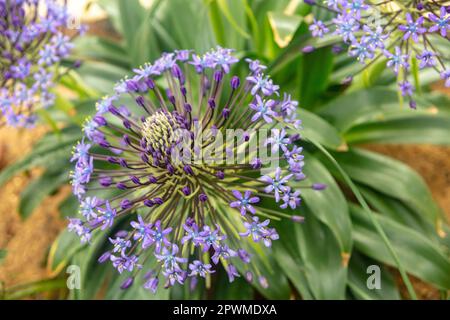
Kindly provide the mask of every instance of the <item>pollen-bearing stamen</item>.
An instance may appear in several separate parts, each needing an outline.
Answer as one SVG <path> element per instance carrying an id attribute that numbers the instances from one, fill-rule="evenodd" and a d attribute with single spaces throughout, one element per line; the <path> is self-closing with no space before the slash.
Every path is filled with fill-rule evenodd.
<path id="1" fill-rule="evenodd" d="M 155 259 L 159 264 L 149 272 L 144 288 L 156 291 L 162 278 L 165 287 L 185 283 L 189 278 L 195 284 L 197 276 L 208 279 L 220 263 L 227 272 L 231 282 L 239 273 L 236 267 L 251 280 L 255 273 L 263 286 L 267 286 L 264 276 L 251 259 L 255 252 L 250 242 L 257 242 L 268 248 L 279 236 L 267 217 L 274 219 L 288 218 L 295 222 L 303 222 L 302 217 L 282 210 L 288 208 L 293 211 L 300 203 L 300 190 L 293 187 L 297 181 L 304 179 L 302 150 L 296 143 L 299 137 L 293 130 L 301 124 L 294 114 L 298 103 L 285 94 L 280 100 L 277 85 L 262 71 L 266 68 L 257 61 L 248 61 L 249 72 L 244 79 L 231 74 L 232 65 L 240 61 L 232 55 L 232 50 L 219 47 L 200 56 L 185 50 L 165 54 L 155 62 L 135 70 L 135 77 L 123 79 L 116 87 L 114 95 L 101 99 L 97 105 L 97 114 L 84 125 L 85 138 L 75 147 L 72 159 L 76 164 L 72 176 L 73 193 L 79 198 L 81 219 L 70 219 L 69 229 L 77 233 L 83 242 L 89 242 L 93 231 L 109 229 L 118 217 L 132 214 L 134 218 L 128 231 L 122 231 L 110 239 L 113 248 L 99 258 L 100 263 L 110 260 L 119 273 L 129 272 L 130 276 L 121 287 L 126 288 L 132 285 L 137 274 L 149 259 Z M 270 130 L 274 134 L 252 148 L 262 130 Z M 263 204 L 263 199 L 275 203 L 279 210 L 270 209 Z M 229 129 L 242 133 L 239 137 L 227 138 Z M 261 151 L 266 147 L 273 152 L 267 158 Z"/>

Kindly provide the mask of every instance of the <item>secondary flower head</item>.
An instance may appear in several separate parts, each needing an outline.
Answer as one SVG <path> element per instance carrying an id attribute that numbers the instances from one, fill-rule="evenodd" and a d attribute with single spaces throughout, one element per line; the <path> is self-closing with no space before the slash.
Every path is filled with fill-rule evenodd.
<path id="1" fill-rule="evenodd" d="M 197 283 L 196 277 L 208 278 L 221 263 L 231 280 L 245 272 L 261 274 L 251 259 L 255 251 L 252 241 L 269 247 L 279 236 L 266 217 L 287 218 L 300 223 L 302 218 L 282 208 L 295 209 L 300 203 L 299 180 L 304 179 L 302 149 L 294 143 L 300 138 L 294 131 L 300 124 L 295 111 L 297 104 L 289 95 L 279 95 L 277 87 L 267 75 L 262 73 L 265 68 L 256 61 L 246 60 L 244 76 L 233 75 L 233 65 L 239 61 L 230 49 L 218 47 L 201 56 L 186 50 L 165 54 L 153 63 L 135 70 L 134 76 L 124 79 L 116 86 L 115 93 L 100 100 L 97 105 L 97 112 L 84 126 L 84 137 L 74 149 L 72 160 L 76 164 L 72 176 L 73 193 L 79 198 L 82 219 L 71 219 L 69 228 L 82 237 L 82 241 L 89 242 L 94 231 L 109 232 L 116 220 L 127 216 L 131 221 L 127 232 L 110 238 L 113 248 L 101 256 L 99 261 L 111 260 L 119 272 L 130 272 L 134 278 L 148 259 L 157 261 L 157 266 L 151 270 L 144 287 L 155 292 L 161 282 L 166 287 L 190 281 L 191 285 Z M 270 137 L 266 136 L 257 144 L 259 133 L 272 128 Z M 261 149 L 278 151 L 266 158 Z M 279 210 L 269 209 L 265 201 L 272 202 Z M 230 132 L 237 135 L 227 139 Z M 129 287 L 130 280 L 122 287 Z"/>
<path id="2" fill-rule="evenodd" d="M 445 57 L 445 42 L 448 48 L 449 39 L 447 36 L 450 29 L 450 11 L 447 2 L 430 0 L 403 2 L 394 1 L 346 0 L 327 0 L 323 6 L 314 1 L 304 1 L 311 6 L 316 5 L 332 12 L 336 17 L 329 22 L 325 22 L 315 19 L 310 28 L 312 36 L 322 38 L 326 33 L 339 35 L 348 47 L 349 55 L 358 59 L 364 66 L 361 71 L 375 62 L 386 60 L 387 66 L 394 71 L 398 79 L 398 86 L 401 90 L 402 94 L 408 96 L 411 105 L 415 106 L 413 95 L 414 88 L 406 85 L 413 65 L 421 69 L 426 68 L 432 68 L 439 74 L 444 81 L 446 86 L 450 86 L 445 76 L 449 68 L 448 61 Z"/>
<path id="3" fill-rule="evenodd" d="M 28 127 L 33 125 L 36 120 L 35 111 L 40 108 L 45 108 L 53 104 L 55 97 L 50 91 L 58 75 L 59 61 L 68 56 L 73 46 L 71 38 L 63 33 L 69 21 L 69 16 L 64 2 L 52 0 L 0 0 L 0 45 L 1 49 L 0 64 L 0 126 L 5 125 L 16 127 Z M 84 30 L 81 26 L 75 35 Z"/>

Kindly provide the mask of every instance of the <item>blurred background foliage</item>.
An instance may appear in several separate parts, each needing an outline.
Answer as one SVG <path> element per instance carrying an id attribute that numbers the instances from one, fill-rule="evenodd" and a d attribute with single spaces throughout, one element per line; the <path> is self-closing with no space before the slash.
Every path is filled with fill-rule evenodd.
<path id="1" fill-rule="evenodd" d="M 137 0 L 99 0 L 94 2 L 107 13 L 107 24 L 111 32 L 99 35 L 88 35 L 77 40 L 77 50 L 73 58 L 84 61 L 81 67 L 62 78 L 62 85 L 71 91 L 70 98 L 57 90 L 57 102 L 44 119 L 53 130 L 40 139 L 32 151 L 0 172 L 0 185 L 15 175 L 35 167 L 45 168 L 44 172 L 22 191 L 19 211 L 23 218 L 29 217 L 44 198 L 68 182 L 68 173 L 72 167 L 69 159 L 73 145 L 82 137 L 80 127 L 86 116 L 93 114 L 96 100 L 112 91 L 114 83 L 145 62 L 154 60 L 163 52 L 190 48 L 201 53 L 217 45 L 234 48 L 240 58 L 258 59 L 269 66 L 268 74 L 287 92 L 300 102 L 299 114 L 303 122 L 302 144 L 307 152 L 305 171 L 310 180 L 326 183 L 328 187 L 324 192 L 304 191 L 301 212 L 306 218 L 303 225 L 279 222 L 280 239 L 271 250 L 257 259 L 261 269 L 266 272 L 270 287 L 265 290 L 257 284 L 251 285 L 241 278 L 229 285 L 223 272 L 217 274 L 210 289 L 199 286 L 193 291 L 176 286 L 169 290 L 159 290 L 155 296 L 136 284 L 125 292 L 119 289 L 124 276 L 117 276 L 110 266 L 97 264 L 97 259 L 105 250 L 108 235 L 97 235 L 89 247 L 80 244 L 79 239 L 64 230 L 48 252 L 48 266 L 54 277 L 29 285 L 6 288 L 6 298 L 20 298 L 36 292 L 65 288 L 66 266 L 73 264 L 81 266 L 82 290 L 59 291 L 57 298 L 88 299 L 98 298 L 115 299 L 199 299 L 251 299 L 256 298 L 279 299 L 396 299 L 417 297 L 408 278 L 413 277 L 440 291 L 441 297 L 446 299 L 450 284 L 450 230 L 443 212 L 436 203 L 422 177 L 402 162 L 361 148 L 362 144 L 421 143 L 450 145 L 450 102 L 445 95 L 430 90 L 430 85 L 437 80 L 436 76 L 425 72 L 414 78 L 420 79 L 421 93 L 417 100 L 417 110 L 410 110 L 399 98 L 394 77 L 386 71 L 383 64 L 376 64 L 361 72 L 359 63 L 343 54 L 333 54 L 331 47 L 338 39 L 319 40 L 310 38 L 307 25 L 312 21 L 311 7 L 295 0 L 155 0 L 145 7 Z M 382 279 L 381 290 L 369 290 L 366 285 L 368 265 L 380 265 Z M 78 209 L 76 199 L 70 195 L 58 208 L 64 217 L 75 215 Z M 304 55 L 301 48 L 314 44 L 315 51 Z M 342 84 L 345 77 L 357 73 L 352 84 Z M 328 15 L 315 6 L 315 15 Z M 120 230 L 120 224 L 130 222 L 125 219 L 110 233 Z M 0 250 L 0 260 L 7 253 Z"/>

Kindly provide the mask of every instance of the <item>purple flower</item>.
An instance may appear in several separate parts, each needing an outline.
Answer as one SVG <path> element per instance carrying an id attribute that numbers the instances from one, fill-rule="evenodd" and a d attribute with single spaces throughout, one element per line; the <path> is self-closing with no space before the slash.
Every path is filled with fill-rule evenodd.
<path id="1" fill-rule="evenodd" d="M 405 80 L 406 81 L 401 82 L 398 84 L 401 92 L 402 94 L 402 96 L 412 96 L 414 89 L 414 88 L 411 83 Z"/>
<path id="2" fill-rule="evenodd" d="M 253 241 L 255 242 L 259 242 L 262 238 L 268 231 L 266 227 L 267 227 L 270 222 L 268 219 L 261 223 L 259 222 L 259 218 L 255 215 L 250 222 L 244 221 L 244 226 L 247 230 L 245 232 L 239 233 L 242 237 L 245 237 L 251 235 Z"/>
<path id="3" fill-rule="evenodd" d="M 450 16 L 447 11 L 444 5 L 440 9 L 440 15 L 439 17 L 432 13 L 429 14 L 428 17 L 431 21 L 435 23 L 432 27 L 430 27 L 428 31 L 431 32 L 435 32 L 440 31 L 440 33 L 442 37 L 446 37 L 447 35 L 447 30 L 450 30 Z"/>
<path id="4" fill-rule="evenodd" d="M 323 22 L 319 20 L 314 19 L 314 23 L 309 26 L 309 30 L 311 31 L 313 37 L 317 37 L 322 38 L 324 34 L 328 33 L 329 31 L 329 30 Z"/>
<path id="5" fill-rule="evenodd" d="M 189 275 L 190 277 L 195 276 L 200 276 L 204 278 L 206 277 L 206 274 L 215 272 L 215 271 L 210 269 L 212 268 L 211 264 L 204 264 L 200 261 L 199 260 L 195 260 L 190 264 L 189 265 L 189 269 L 191 270 Z"/>
<path id="6" fill-rule="evenodd" d="M 268 226 L 268 220 L 261 223 L 251 218 L 256 214 L 290 217 L 262 206 L 255 207 L 260 200 L 252 191 L 266 189 L 268 201 L 279 201 L 289 190 L 290 178 L 304 177 L 301 150 L 293 144 L 299 139 L 299 134 L 287 129 L 300 124 L 296 110 L 298 103 L 285 93 L 279 100 L 278 88 L 263 71 L 267 69 L 256 60 L 247 60 L 247 77 L 238 78 L 232 68 L 238 61 L 232 50 L 218 47 L 201 55 L 185 50 L 164 54 L 154 62 L 145 64 L 115 86 L 113 94 L 102 98 L 96 105 L 96 113 L 82 125 L 84 137 L 75 148 L 71 160 L 74 164 L 71 180 L 73 192 L 78 198 L 82 220 L 73 220 L 68 228 L 88 242 L 92 234 L 113 226 L 119 217 L 131 221 L 127 230 L 110 238 L 110 248 L 101 260 L 109 259 L 118 272 L 134 272 L 129 279 L 136 279 L 142 264 L 156 257 L 156 265 L 152 267 L 152 273 L 145 277 L 144 288 L 156 292 L 160 280 L 164 282 L 164 287 L 185 283 L 187 277 L 191 278 L 189 284 L 194 286 L 200 277 L 207 277 L 221 264 L 229 273 L 232 281 L 238 274 L 232 263 L 240 260 L 253 269 L 251 257 L 256 249 L 249 242 L 264 242 L 259 246 L 270 245 L 278 236 L 275 230 Z M 277 169 L 273 177 L 264 176 L 256 171 L 269 168 L 269 163 L 258 151 L 244 158 L 244 163 L 235 160 L 233 150 L 247 147 L 253 138 L 255 130 L 269 123 L 280 129 L 267 140 L 274 152 L 282 150 L 280 157 L 287 176 L 281 177 L 281 168 Z M 209 151 L 210 143 L 196 143 L 200 128 L 225 151 L 224 160 L 216 153 L 209 159 L 194 159 Z M 237 149 L 221 138 L 237 122 L 246 129 Z M 239 236 L 240 221 L 252 227 L 248 231 L 251 237 Z M 0 104 L 4 110 L 12 103 L 0 92 Z M 196 100 L 197 94 L 188 91 L 197 87 L 201 96 L 205 97 L 203 105 Z M 32 93 L 22 89 L 23 100 Z M 228 210 L 228 205 L 238 210 Z"/>
<path id="7" fill-rule="evenodd" d="M 253 110 L 257 112 L 252 116 L 251 121 L 254 122 L 261 118 L 267 123 L 272 123 L 273 119 L 272 118 L 276 116 L 276 113 L 275 113 L 272 108 L 276 105 L 274 100 L 262 100 L 262 99 L 259 95 L 254 96 L 256 99 L 256 103 L 252 103 L 248 106 Z"/>
<path id="8" fill-rule="evenodd" d="M 105 206 L 104 208 L 100 207 L 99 209 L 98 207 L 98 211 L 101 215 L 99 217 L 99 221 L 103 222 L 102 223 L 102 230 L 103 230 L 109 227 L 112 227 L 114 220 L 116 216 L 116 209 L 112 208 L 110 202 L 106 200 Z"/>
<path id="9" fill-rule="evenodd" d="M 445 85 L 446 87 L 450 87 L 450 70 L 444 70 L 440 75 L 442 80 L 443 79 L 445 81 Z"/>
<path id="10" fill-rule="evenodd" d="M 409 66 L 408 60 L 409 56 L 408 54 L 402 54 L 401 48 L 397 46 L 396 48 L 395 46 L 395 52 L 393 53 L 389 51 L 384 51 L 385 56 L 388 58 L 387 66 L 393 69 L 396 74 L 399 72 L 400 68 L 407 70 Z"/>
<path id="11" fill-rule="evenodd" d="M 279 87 L 278 85 L 274 85 L 272 80 L 267 76 L 264 76 L 266 75 L 260 73 L 254 76 L 250 76 L 246 78 L 248 82 L 253 84 L 253 86 L 251 90 L 251 95 L 256 95 L 260 91 L 263 95 L 268 96 L 279 93 L 278 92 Z"/>
<path id="12" fill-rule="evenodd" d="M 167 235 L 172 231 L 171 227 L 164 229 L 161 228 L 161 221 L 159 220 L 155 222 L 154 229 L 151 230 L 151 242 L 156 244 L 155 245 L 155 252 L 158 253 L 160 252 L 163 245 L 169 246 L 170 244 L 169 240 L 167 239 Z"/>
<path id="13" fill-rule="evenodd" d="M 155 255 L 158 260 L 158 262 L 163 262 L 163 265 L 167 270 L 172 269 L 179 269 L 178 263 L 186 263 L 188 259 L 179 257 L 176 256 L 179 250 L 177 245 L 173 244 L 170 250 L 165 247 L 163 248 L 162 253 L 163 254 L 155 254 Z"/>
<path id="14" fill-rule="evenodd" d="M 280 147 L 284 152 L 286 150 L 287 146 L 288 145 L 292 142 L 285 129 L 280 130 L 278 129 L 271 129 L 272 133 L 271 137 L 267 140 L 265 144 L 266 146 L 270 144 L 272 146 L 271 150 L 273 154 L 279 151 Z"/>
<path id="15" fill-rule="evenodd" d="M 280 206 L 282 209 L 286 209 L 288 206 L 292 209 L 294 209 L 298 206 L 299 206 L 301 201 L 300 196 L 300 190 L 293 191 L 295 192 L 290 191 L 284 194 L 283 198 L 281 199 L 285 202 Z"/>
<path id="16" fill-rule="evenodd" d="M 252 74 L 259 74 L 268 68 L 266 66 L 261 64 L 259 60 L 252 60 L 247 58 L 247 59 L 244 60 L 249 64 L 249 68 Z"/>
<path id="17" fill-rule="evenodd" d="M 233 282 L 234 281 L 235 277 L 239 277 L 239 274 L 236 268 L 233 264 L 229 264 L 227 268 L 226 269 L 229 279 L 229 282 Z"/>
<path id="18" fill-rule="evenodd" d="M 160 280 L 156 277 L 151 277 L 151 278 L 147 280 L 147 281 L 144 285 L 144 287 L 145 289 L 150 290 L 154 293 L 156 293 L 158 287 L 159 281 Z"/>
<path id="19" fill-rule="evenodd" d="M 360 27 L 356 19 L 349 15 L 344 14 L 342 15 L 338 15 L 337 18 L 333 19 L 333 21 L 336 25 L 336 29 L 335 34 L 342 36 L 344 42 L 349 43 L 356 41 L 355 32 L 359 30 Z"/>
<path id="20" fill-rule="evenodd" d="M 91 218 L 95 219 L 97 218 L 97 214 L 95 210 L 100 205 L 100 201 L 95 197 L 86 197 L 80 204 L 80 212 L 87 220 L 88 222 Z"/>
<path id="21" fill-rule="evenodd" d="M 234 201 L 230 203 L 230 207 L 235 208 L 239 208 L 242 216 L 245 216 L 247 211 L 248 211 L 253 214 L 257 213 L 256 212 L 255 208 L 251 205 L 257 203 L 261 200 L 257 197 L 251 197 L 251 191 L 248 190 L 244 192 L 244 196 L 238 191 L 237 190 L 233 190 L 232 192 L 234 196 L 239 201 Z"/>
<path id="22" fill-rule="evenodd" d="M 125 253 L 126 250 L 132 246 L 131 241 L 120 237 L 115 237 L 117 238 L 109 238 L 110 242 L 114 245 L 113 252 L 117 253 L 115 252 Z"/>
<path id="23" fill-rule="evenodd" d="M 144 243 L 147 244 L 148 239 L 151 238 L 151 232 L 152 224 L 150 223 L 145 223 L 141 215 L 138 215 L 138 222 L 134 221 L 130 223 L 132 227 L 136 230 L 133 235 L 133 239 L 134 241 L 138 241 L 143 240 L 143 246 L 144 248 Z"/>
<path id="24" fill-rule="evenodd" d="M 363 41 L 359 42 L 355 41 L 351 46 L 349 53 L 350 56 L 358 58 L 357 59 L 357 60 L 364 64 L 368 59 L 372 59 L 374 56 L 374 54 L 368 43 Z"/>
<path id="25" fill-rule="evenodd" d="M 221 245 L 223 246 L 216 247 L 215 250 L 214 254 L 211 259 L 215 264 L 218 264 L 220 258 L 221 259 L 228 259 L 232 257 L 234 257 L 238 254 L 233 250 L 231 249 L 226 245 Z"/>
<path id="26" fill-rule="evenodd" d="M 426 28 L 422 27 L 422 25 L 424 21 L 424 17 L 420 16 L 416 21 L 414 21 L 410 13 L 406 13 L 406 19 L 407 25 L 401 25 L 397 28 L 405 33 L 403 37 L 404 40 L 406 40 L 410 37 L 416 42 L 418 42 L 418 36 L 426 32 L 427 30 Z"/>
<path id="27" fill-rule="evenodd" d="M 274 193 L 276 202 L 280 201 L 280 194 L 281 194 L 287 191 L 289 189 L 285 185 L 293 175 L 291 174 L 288 175 L 284 177 L 281 177 L 281 169 L 282 168 L 278 167 L 275 172 L 275 174 L 274 178 L 271 177 L 267 175 L 260 178 L 261 181 L 267 184 L 267 185 L 264 190 L 267 193 Z"/>
<path id="28" fill-rule="evenodd" d="M 417 55 L 416 58 L 420 60 L 420 65 L 418 66 L 422 69 L 426 67 L 434 67 L 436 64 L 435 57 L 435 53 L 431 51 L 427 50 L 424 50 L 422 53 Z"/>

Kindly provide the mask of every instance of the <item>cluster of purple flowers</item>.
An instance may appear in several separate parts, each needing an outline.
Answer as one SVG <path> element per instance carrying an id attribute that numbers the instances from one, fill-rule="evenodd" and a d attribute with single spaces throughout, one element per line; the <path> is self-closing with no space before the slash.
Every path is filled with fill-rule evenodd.
<path id="1" fill-rule="evenodd" d="M 272 210 L 262 203 L 261 197 L 283 208 L 295 209 L 300 203 L 300 190 L 289 186 L 292 182 L 304 179 L 302 148 L 293 143 L 299 138 L 298 134 L 287 135 L 288 130 L 301 125 L 296 116 L 297 103 L 288 94 L 279 99 L 279 87 L 263 72 L 266 67 L 256 61 L 247 59 L 248 70 L 244 78 L 230 74 L 232 65 L 239 61 L 229 49 L 218 47 L 201 56 L 186 50 L 166 53 L 152 64 L 148 63 L 134 71 L 134 77 L 122 79 L 116 86 L 114 94 L 103 98 L 97 104 L 97 113 L 84 124 L 85 138 L 75 146 L 72 161 L 76 163 L 72 176 L 73 193 L 79 198 L 81 219 L 70 219 L 69 228 L 80 236 L 83 242 L 90 242 L 93 231 L 110 229 L 117 218 L 133 214 L 134 218 L 128 231 L 120 231 L 111 238 L 112 249 L 106 252 L 99 258 L 100 262 L 110 261 L 118 271 L 131 273 L 121 288 L 129 288 L 149 258 L 157 260 L 157 266 L 146 271 L 144 287 L 154 292 L 158 287 L 160 279 L 164 279 L 164 287 L 169 287 L 177 283 L 195 285 L 199 278 L 209 278 L 221 264 L 232 282 L 241 272 L 250 282 L 256 274 L 261 285 L 268 286 L 265 277 L 251 261 L 254 249 L 250 242 L 261 243 L 269 248 L 278 237 L 276 229 L 269 227 L 270 219 L 260 221 L 258 217 L 287 218 L 300 223 L 303 217 L 280 210 Z M 280 167 L 258 174 L 267 164 L 253 153 L 247 155 L 246 163 L 195 162 L 191 158 L 176 162 L 172 155 L 179 142 L 178 129 L 183 129 L 190 137 L 199 126 L 207 133 L 199 148 L 205 151 L 216 141 L 217 134 L 228 129 L 244 128 L 248 132 L 253 129 L 278 127 L 278 134 L 266 140 L 266 144 L 282 152 Z M 253 136 L 249 134 L 237 146 L 228 141 L 220 141 L 222 150 L 235 151 L 251 141 Z M 189 144 L 187 148 L 195 155 L 196 147 Z M 323 185 L 315 185 L 308 188 L 323 189 Z"/>
<path id="2" fill-rule="evenodd" d="M 54 0 L 0 0 L 0 126 L 5 125 L 16 127 L 28 127 L 33 125 L 36 120 L 35 110 L 39 108 L 46 108 L 54 103 L 54 95 L 50 92 L 58 75 L 58 65 L 61 60 L 68 56 L 73 46 L 71 39 L 62 32 L 66 28 L 70 18 L 65 4 Z M 77 33 L 83 31 L 81 26 Z"/>
<path id="3" fill-rule="evenodd" d="M 387 65 L 397 76 L 399 89 L 404 97 L 408 97 L 412 109 L 416 105 L 413 99 L 414 86 L 410 83 L 408 77 L 414 63 L 419 69 L 430 68 L 435 69 L 444 81 L 446 86 L 450 88 L 450 69 L 443 51 L 436 45 L 438 38 L 448 42 L 450 33 L 450 6 L 444 1 L 432 1 L 421 0 L 405 2 L 391 1 L 343 0 L 330 0 L 322 2 L 309 0 L 305 3 L 327 9 L 337 16 L 329 22 L 316 20 L 309 26 L 313 37 L 322 37 L 327 34 L 339 35 L 349 48 L 349 55 L 367 66 L 381 59 L 387 60 Z M 339 51 L 341 47 L 336 47 Z"/>

